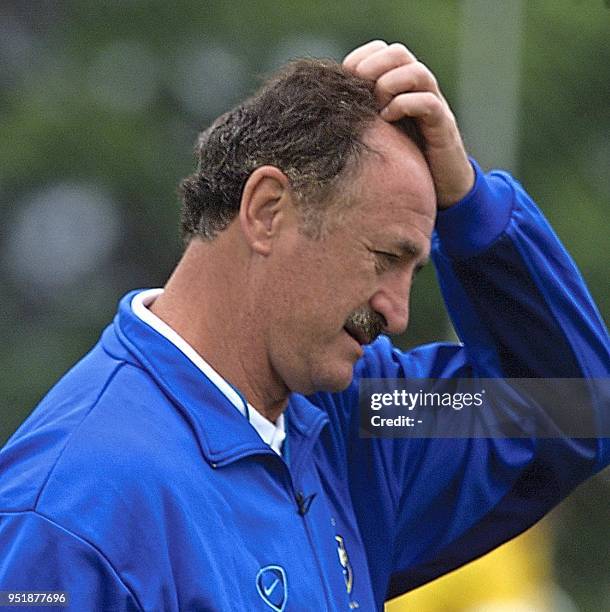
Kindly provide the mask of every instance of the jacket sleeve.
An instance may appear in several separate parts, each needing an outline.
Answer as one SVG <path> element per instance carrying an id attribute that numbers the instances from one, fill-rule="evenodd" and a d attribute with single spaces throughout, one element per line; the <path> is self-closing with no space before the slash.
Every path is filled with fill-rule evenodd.
<path id="1" fill-rule="evenodd" d="M 601 438 L 437 439 L 360 439 L 358 428 L 358 385 L 360 378 L 451 378 L 455 377 L 508 378 L 601 378 L 610 376 L 610 344 L 604 324 L 576 267 L 537 207 L 519 184 L 503 171 L 484 175 L 475 163 L 475 185 L 465 199 L 439 215 L 433 242 L 433 258 L 446 304 L 462 344 L 430 344 L 406 353 L 394 349 L 384 336 L 370 346 L 356 368 L 353 383 L 347 391 L 325 401 L 333 427 L 344 432 L 352 501 L 365 545 L 377 602 L 396 596 L 454 569 L 488 551 L 531 526 L 581 482 L 610 462 L 608 440 Z M 594 406 L 600 433 L 609 431 L 609 398 L 602 399 Z"/>
<path id="2" fill-rule="evenodd" d="M 86 611 L 111 610 L 119 612 L 134 612 L 142 609 L 122 580 L 101 553 L 88 543 L 36 512 L 32 511 L 0 514 L 0 591 L 20 593 L 27 592 L 66 592 L 69 605 L 57 609 L 63 610 Z M 40 610 L 40 606 L 20 606 L 20 609 Z"/>

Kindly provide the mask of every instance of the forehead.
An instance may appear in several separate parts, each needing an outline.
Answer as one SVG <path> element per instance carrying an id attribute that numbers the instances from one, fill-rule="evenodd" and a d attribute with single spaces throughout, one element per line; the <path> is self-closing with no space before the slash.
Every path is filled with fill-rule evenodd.
<path id="1" fill-rule="evenodd" d="M 363 232 L 372 240 L 389 240 L 415 243 L 427 253 L 436 215 L 436 200 L 433 181 L 428 166 L 422 153 L 412 141 L 398 129 L 384 121 L 380 120 L 365 132 L 363 140 L 371 150 L 364 155 L 359 164 L 351 189 L 351 204 L 349 212 L 349 224 Z"/>

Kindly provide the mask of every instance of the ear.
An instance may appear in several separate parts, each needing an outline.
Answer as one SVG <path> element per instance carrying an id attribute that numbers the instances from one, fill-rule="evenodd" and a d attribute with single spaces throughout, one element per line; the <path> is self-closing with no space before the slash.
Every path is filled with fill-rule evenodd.
<path id="1" fill-rule="evenodd" d="M 243 233 L 250 247 L 258 253 L 265 255 L 269 254 L 273 240 L 290 217 L 289 210 L 292 201 L 291 190 L 289 180 L 283 172 L 274 166 L 261 166 L 252 172 L 245 183 L 240 204 L 239 221 Z"/>

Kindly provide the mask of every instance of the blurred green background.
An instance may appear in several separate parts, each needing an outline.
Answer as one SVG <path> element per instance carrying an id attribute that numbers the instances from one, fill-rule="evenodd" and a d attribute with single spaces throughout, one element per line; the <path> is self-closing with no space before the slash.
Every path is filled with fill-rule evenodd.
<path id="1" fill-rule="evenodd" d="M 541 206 L 577 262 L 606 321 L 610 315 L 609 270 L 610 234 L 610 9 L 603 0 L 438 0 L 358 2 L 273 2 L 262 0 L 221 2 L 134 0 L 23 1 L 3 0 L 0 9 L 0 191 L 1 257 L 0 444 L 5 441 L 58 377 L 91 347 L 114 313 L 118 299 L 130 288 L 162 285 L 179 257 L 177 183 L 193 169 L 192 148 L 197 131 L 257 87 L 261 76 L 291 57 L 307 55 L 340 58 L 355 46 L 373 38 L 404 42 L 435 72 L 460 121 L 469 150 L 487 168 L 499 166 L 512 170 Z M 578 610 L 610 610 L 610 491 L 603 475 L 581 489 L 558 511 L 555 576 Z M 410 329 L 398 342 L 405 347 L 452 336 L 431 268 L 423 271 L 415 286 Z"/>

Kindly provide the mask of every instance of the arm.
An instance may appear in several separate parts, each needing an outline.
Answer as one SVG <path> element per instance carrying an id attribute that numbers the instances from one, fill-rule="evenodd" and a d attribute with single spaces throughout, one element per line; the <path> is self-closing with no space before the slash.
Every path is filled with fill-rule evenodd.
<path id="1" fill-rule="evenodd" d="M 337 420 L 357 403 L 358 377 L 580 377 L 609 376 L 610 351 L 607 333 L 579 273 L 539 211 L 517 182 L 504 173 L 482 174 L 478 168 L 473 189 L 450 187 L 444 168 L 461 168 L 458 155 L 452 157 L 449 145 L 446 167 L 438 153 L 430 164 L 441 206 L 434 243 L 434 259 L 445 300 L 464 345 L 430 345 L 405 354 L 393 349 L 385 338 L 368 349 L 351 388 L 338 401 Z M 606 440 L 491 440 L 487 439 L 421 440 L 359 440 L 355 415 L 342 423 L 350 428 L 348 454 L 352 498 L 366 545 L 377 599 L 398 595 L 477 557 L 529 527 L 579 483 L 609 462 Z M 447 142 L 456 140 L 450 116 L 436 122 L 450 127 Z M 599 403 L 602 431 L 607 431 L 607 415 Z M 370 499 L 379 500 L 373 514 L 370 509 Z M 442 194 L 462 192 L 460 200 Z M 411 106 L 404 101 L 409 94 L 401 94 L 403 109 Z"/>

